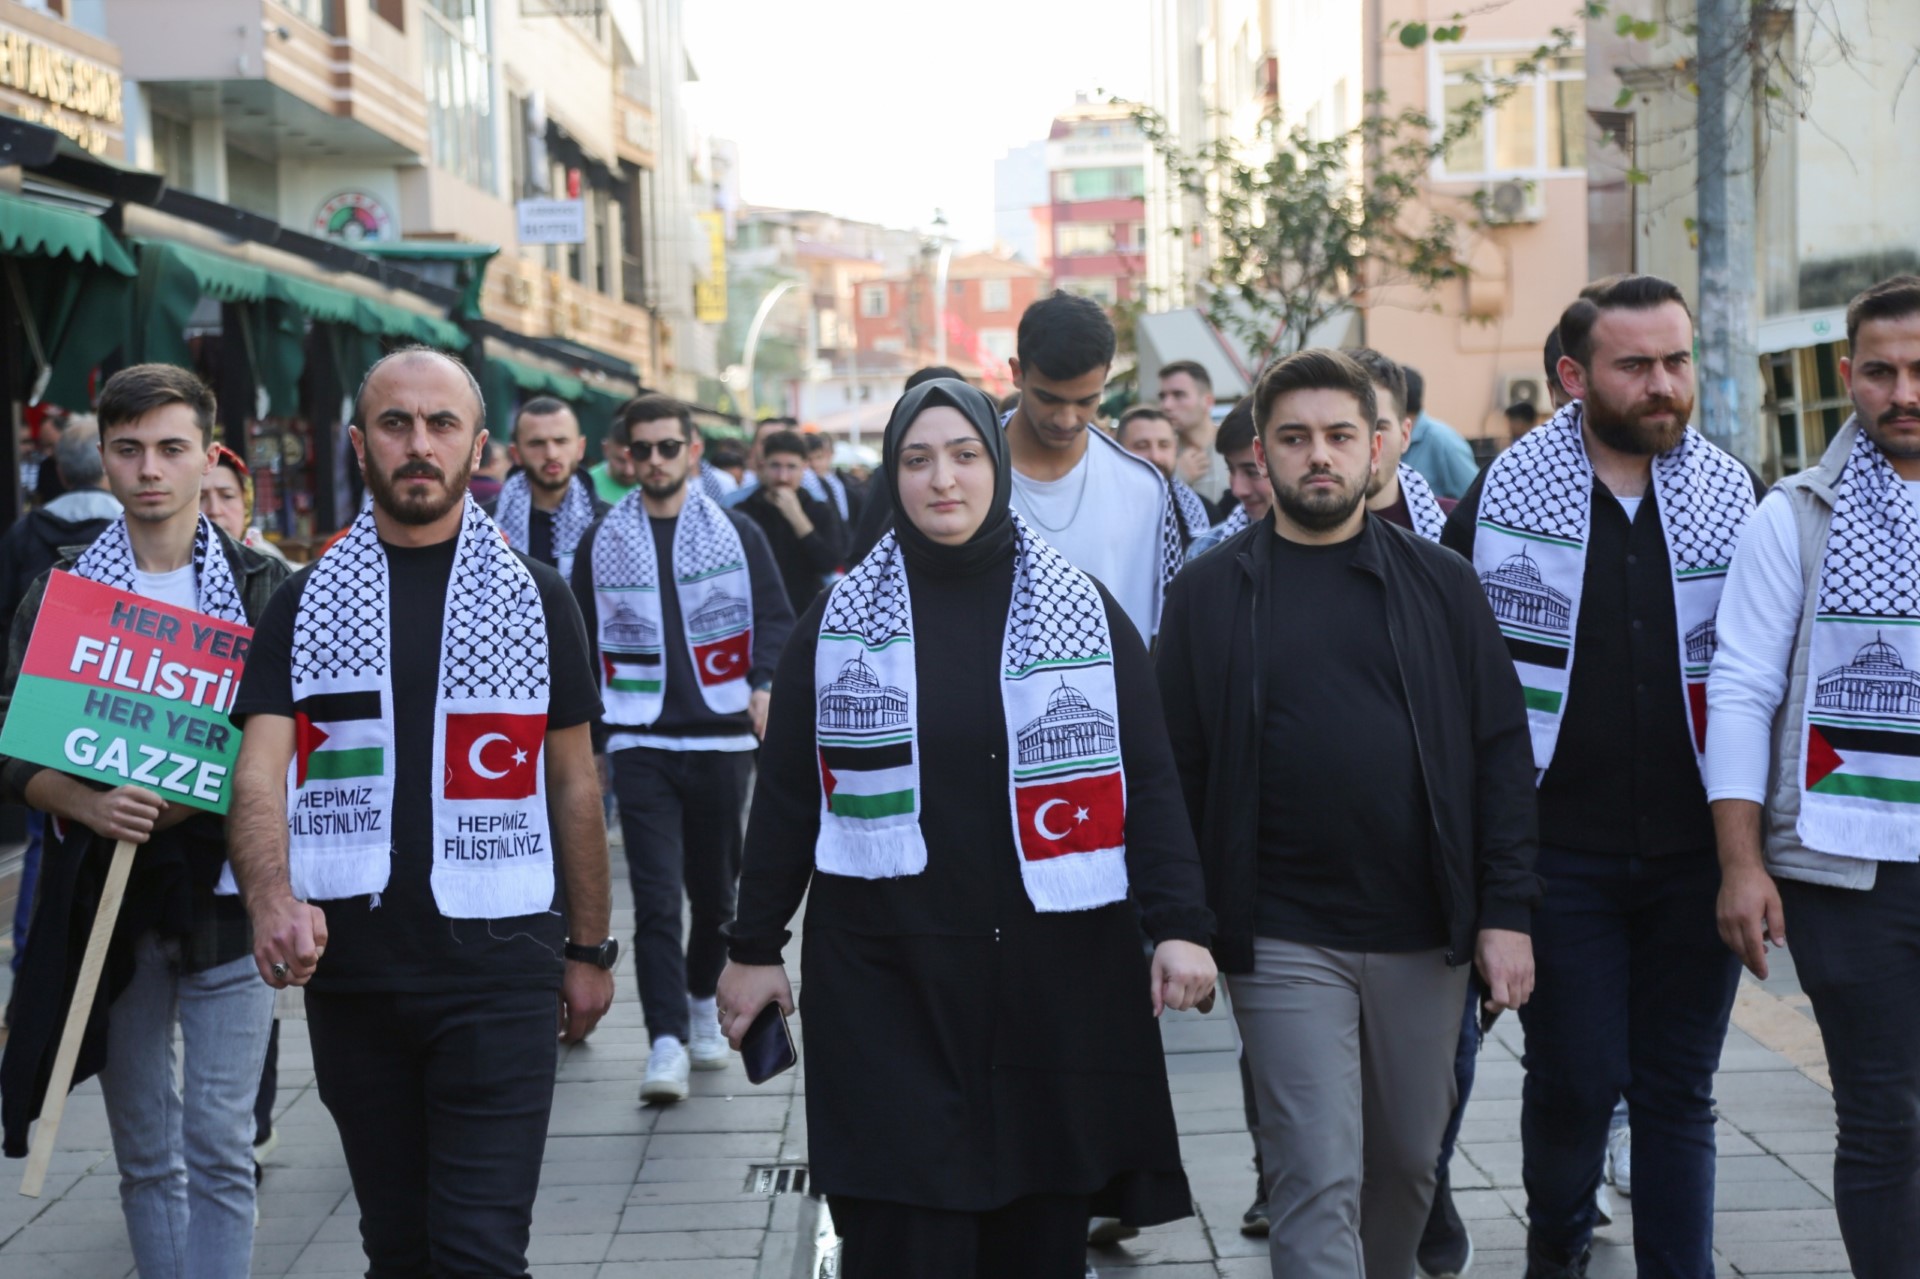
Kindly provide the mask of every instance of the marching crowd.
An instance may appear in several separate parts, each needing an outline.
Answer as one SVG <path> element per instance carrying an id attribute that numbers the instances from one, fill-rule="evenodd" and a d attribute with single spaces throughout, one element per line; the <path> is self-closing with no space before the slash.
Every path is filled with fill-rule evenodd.
<path id="1" fill-rule="evenodd" d="M 535 398 L 499 422 L 462 362 L 420 347 L 382 358 L 358 389 L 351 435 L 369 500 L 323 556 L 297 572 L 252 528 L 246 463 L 213 442 L 214 398 L 190 371 L 144 364 L 117 372 L 53 454 L 66 493 L 6 537 L 10 698 L 51 572 L 66 572 L 255 629 L 231 716 L 242 736 L 225 820 L 130 785 L 109 790 L 17 758 L 0 761 L 0 797 L 46 815 L 0 1076 L 6 1154 L 25 1154 L 113 841 L 141 845 L 77 1072 L 101 1080 L 139 1273 L 205 1279 L 248 1273 L 259 1145 L 270 1141 L 276 992 L 303 987 L 317 1085 L 346 1151 L 370 1276 L 523 1275 L 560 1044 L 585 1040 L 613 1000 L 607 820 L 617 814 L 634 905 L 633 970 L 651 1043 L 638 1100 L 666 1106 L 688 1096 L 690 1071 L 724 1067 L 770 1004 L 792 1014 L 790 926 L 802 909 L 810 1167 L 844 1243 L 841 1275 L 1079 1279 L 1089 1248 L 1192 1213 L 1155 1018 L 1231 995 L 1257 1183 L 1243 1229 L 1268 1238 L 1275 1277 L 1460 1276 L 1473 1260 L 1447 1174 L 1485 1029 L 1511 1009 L 1524 1027 L 1523 1165 L 1530 1278 L 1581 1277 L 1613 1193 L 1633 1193 L 1637 1272 L 1688 1279 L 1714 1275 L 1714 1078 L 1742 963 L 1761 979 L 1786 936 L 1827 1045 L 1838 1118 L 1834 1203 L 1855 1274 L 1920 1276 L 1920 285 L 1896 276 L 1853 299 L 1842 368 L 1855 410 L 1817 465 L 1772 487 L 1694 430 L 1694 320 L 1673 284 L 1629 275 L 1588 285 L 1545 342 L 1551 419 L 1514 408 L 1511 445 L 1481 468 L 1461 436 L 1425 413 L 1421 375 L 1376 350 L 1307 350 L 1274 361 L 1219 419 L 1203 364 L 1161 369 L 1158 399 L 1101 422 L 1116 337 L 1096 303 L 1057 293 L 1022 316 L 1007 403 L 936 367 L 910 378 L 865 484 L 788 418 L 759 422 L 745 455 L 707 446 L 684 403 L 643 393 L 608 422 L 599 466 L 566 404 Z"/>

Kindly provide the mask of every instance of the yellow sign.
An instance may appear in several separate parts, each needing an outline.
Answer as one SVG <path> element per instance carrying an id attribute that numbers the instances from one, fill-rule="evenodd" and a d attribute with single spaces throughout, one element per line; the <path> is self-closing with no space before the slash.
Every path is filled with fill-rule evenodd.
<path id="1" fill-rule="evenodd" d="M 0 86 L 45 105 L 24 104 L 15 112 L 20 118 L 55 129 L 93 153 L 103 152 L 112 141 L 101 125 L 120 127 L 123 117 L 121 74 L 116 70 L 13 31 L 0 31 Z"/>
<path id="2" fill-rule="evenodd" d="M 695 283 L 695 318 L 699 323 L 724 323 L 727 317 L 727 265 L 724 214 L 716 211 L 696 213 L 696 218 L 706 226 L 708 237 L 709 263 L 706 280 Z"/>

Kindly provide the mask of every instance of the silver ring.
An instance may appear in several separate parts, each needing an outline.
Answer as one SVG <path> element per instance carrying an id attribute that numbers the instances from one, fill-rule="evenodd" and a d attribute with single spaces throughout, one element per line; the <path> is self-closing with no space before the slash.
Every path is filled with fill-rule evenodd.
<path id="1" fill-rule="evenodd" d="M 275 962 L 269 967 L 275 978 L 284 980 L 290 975 L 290 969 L 288 965 L 282 962 Z"/>

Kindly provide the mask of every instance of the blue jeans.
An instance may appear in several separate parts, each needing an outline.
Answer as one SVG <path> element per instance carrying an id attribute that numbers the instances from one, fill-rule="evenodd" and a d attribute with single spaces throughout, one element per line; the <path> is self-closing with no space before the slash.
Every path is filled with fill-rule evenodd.
<path id="1" fill-rule="evenodd" d="M 1711 851 L 1647 859 L 1542 848 L 1537 865 L 1546 887 L 1532 927 L 1538 980 L 1532 998 L 1520 1012 L 1525 1038 L 1522 1138 L 1531 1243 L 1560 1256 L 1578 1255 L 1591 1241 L 1610 1119 L 1619 1096 L 1629 1102 L 1634 1153 L 1635 1254 L 1639 1279 L 1711 1279 L 1715 1161 L 1712 1084 L 1726 1032 L 1739 972 L 1737 960 L 1718 938 L 1715 911 L 1720 871 Z"/>
<path id="2" fill-rule="evenodd" d="M 1454 1151 L 1472 1090 L 1477 1068 L 1477 1057 L 1483 1037 L 1480 1027 L 1481 1003 L 1487 997 L 1476 969 L 1470 969 L 1466 1003 L 1454 1064 L 1457 1099 L 1443 1135 L 1437 1166 L 1437 1176 L 1444 1180 Z"/>
<path id="3" fill-rule="evenodd" d="M 141 1279 L 247 1279 L 253 1242 L 255 1197 L 252 1155 L 253 1109 L 271 1026 L 274 992 L 262 982 L 251 955 L 196 974 L 176 968 L 177 949 L 149 933 L 137 940 L 134 977 L 109 1008 L 107 1060 L 100 1076 L 121 1182 L 123 1213 Z M 171 1033 L 177 1016 L 184 1045 L 184 1090 L 176 1086 Z"/>

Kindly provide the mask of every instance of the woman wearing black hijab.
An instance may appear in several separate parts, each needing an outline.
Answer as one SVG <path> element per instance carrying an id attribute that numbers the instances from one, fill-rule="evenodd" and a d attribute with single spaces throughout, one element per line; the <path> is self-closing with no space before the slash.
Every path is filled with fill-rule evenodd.
<path id="1" fill-rule="evenodd" d="M 813 1187 L 829 1197 L 848 1279 L 1082 1279 L 1088 1216 L 1109 1214 L 1143 1226 L 1190 1215 L 1156 1021 L 1160 1008 L 1191 1008 L 1213 989 L 1209 914 L 1150 666 L 1140 638 L 1108 593 L 1033 535 L 1009 509 L 1009 459 L 990 399 L 951 378 L 918 386 L 898 403 L 886 430 L 879 482 L 899 513 L 895 530 L 801 618 L 777 671 L 719 1005 L 723 1029 L 736 1044 L 766 1002 L 793 1006 L 781 955 L 790 918 L 810 892 L 804 944 L 808 1124 Z M 1139 944 L 1142 928 L 1157 945 L 1150 961 Z"/>

